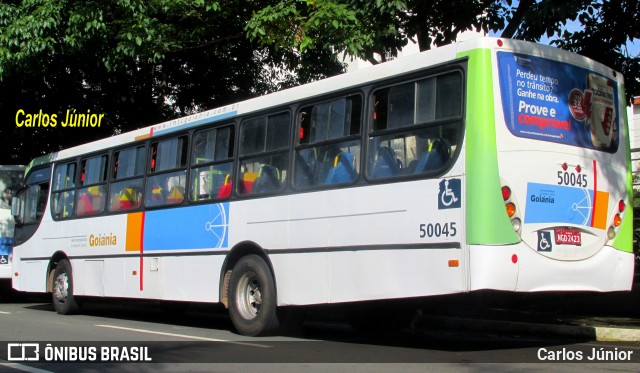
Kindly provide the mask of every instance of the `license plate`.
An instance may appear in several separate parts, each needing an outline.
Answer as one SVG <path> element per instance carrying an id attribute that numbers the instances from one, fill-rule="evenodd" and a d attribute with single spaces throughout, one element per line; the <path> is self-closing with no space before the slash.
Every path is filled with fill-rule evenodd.
<path id="1" fill-rule="evenodd" d="M 581 245 L 581 232 L 575 230 L 565 229 L 559 229 L 555 231 L 555 240 L 556 244 L 573 245 L 577 245 L 577 246 Z"/>

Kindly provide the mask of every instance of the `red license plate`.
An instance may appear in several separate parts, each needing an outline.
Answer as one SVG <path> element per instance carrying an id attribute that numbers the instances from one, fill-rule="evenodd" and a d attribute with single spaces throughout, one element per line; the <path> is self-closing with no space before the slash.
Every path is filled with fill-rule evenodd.
<path id="1" fill-rule="evenodd" d="M 556 229 L 555 232 L 555 240 L 556 244 L 573 245 L 581 245 L 581 232 L 575 230 L 565 229 Z"/>

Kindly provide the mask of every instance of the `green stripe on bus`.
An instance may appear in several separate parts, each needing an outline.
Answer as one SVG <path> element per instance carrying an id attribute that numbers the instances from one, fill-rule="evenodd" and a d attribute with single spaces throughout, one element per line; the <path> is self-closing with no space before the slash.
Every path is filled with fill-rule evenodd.
<path id="1" fill-rule="evenodd" d="M 465 161 L 466 175 L 466 220 L 467 244 L 501 245 L 518 243 L 521 239 L 515 232 L 507 215 L 501 192 L 501 186 L 498 169 L 492 72 L 491 55 L 491 49 L 478 49 L 457 54 L 459 58 L 469 57 L 468 67 L 466 121 L 466 157 Z"/>
<path id="2" fill-rule="evenodd" d="M 628 148 L 626 156 L 626 195 L 629 197 L 625 200 L 626 206 L 626 212 L 620 229 L 613 243 L 613 247 L 624 252 L 633 252 L 633 187 L 632 165 L 631 160 L 630 151 Z M 630 139 L 630 134 L 628 124 L 628 119 L 626 115 L 626 110 L 623 110 L 623 118 L 625 118 L 622 129 L 624 132 L 623 139 Z M 626 97 L 625 87 L 622 84 L 620 97 Z M 631 146 L 629 140 L 627 143 L 627 147 Z"/>

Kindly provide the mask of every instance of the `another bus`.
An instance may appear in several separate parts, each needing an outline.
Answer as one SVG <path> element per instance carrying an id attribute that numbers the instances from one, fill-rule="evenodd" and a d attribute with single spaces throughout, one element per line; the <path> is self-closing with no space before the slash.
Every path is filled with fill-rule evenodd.
<path id="1" fill-rule="evenodd" d="M 17 165 L 0 165 L 0 192 L 2 193 L 0 201 L 0 281 L 5 281 L 10 282 L 12 277 L 11 273 L 12 253 L 14 229 L 14 218 L 11 213 L 11 205 L 13 194 L 21 188 L 25 169 L 25 166 Z"/>
<path id="2" fill-rule="evenodd" d="M 631 172 L 623 77 L 609 68 L 581 56 L 542 45 L 502 39 L 478 38 L 123 134 L 58 152 L 32 161 L 13 210 L 20 222 L 15 235 L 13 287 L 24 292 L 51 292 L 56 311 L 62 315 L 76 311 L 83 296 L 149 299 L 225 304 L 237 332 L 246 335 L 271 334 L 283 325 L 292 306 L 382 301 L 391 313 L 403 300 L 486 289 L 514 292 L 561 291 L 630 291 L 635 264 L 632 251 Z M 366 321 L 369 308 L 362 307 L 358 319 Z"/>

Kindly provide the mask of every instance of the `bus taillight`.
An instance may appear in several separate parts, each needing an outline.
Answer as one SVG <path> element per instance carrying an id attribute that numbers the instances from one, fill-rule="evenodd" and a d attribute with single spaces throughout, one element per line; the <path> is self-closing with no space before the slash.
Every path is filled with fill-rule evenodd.
<path id="1" fill-rule="evenodd" d="M 617 231 L 618 227 L 620 227 L 626 206 L 626 205 L 625 201 L 621 199 L 618 203 L 618 212 L 614 217 L 612 223 L 607 232 L 607 236 L 609 240 L 613 240 L 618 232 Z"/>
<path id="2" fill-rule="evenodd" d="M 619 214 L 616 214 L 614 218 L 614 222 L 613 223 L 615 227 L 616 227 L 620 226 L 622 218 L 621 220 L 621 218 Z"/>
<path id="3" fill-rule="evenodd" d="M 517 205 L 516 200 L 513 196 L 513 193 L 510 187 L 502 180 L 501 193 L 503 199 L 505 204 L 505 208 L 508 216 L 511 220 L 514 231 L 519 234 L 521 229 L 521 222 Z"/>
<path id="4" fill-rule="evenodd" d="M 516 211 L 516 207 L 514 203 L 510 202 L 506 204 L 506 209 L 509 217 L 511 218 L 515 215 Z"/>
<path id="5" fill-rule="evenodd" d="M 511 190 L 508 186 L 504 185 L 506 186 L 502 186 L 502 188 L 501 188 L 503 200 L 506 201 L 511 197 Z"/>

